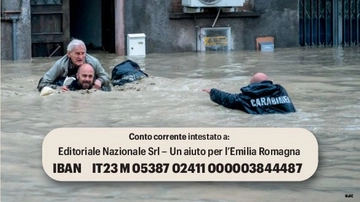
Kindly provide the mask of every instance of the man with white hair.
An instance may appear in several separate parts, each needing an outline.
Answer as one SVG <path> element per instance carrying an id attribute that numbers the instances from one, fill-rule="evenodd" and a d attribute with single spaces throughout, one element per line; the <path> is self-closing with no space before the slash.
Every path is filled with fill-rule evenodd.
<path id="1" fill-rule="evenodd" d="M 285 88 L 278 84 L 273 84 L 266 74 L 259 72 L 254 74 L 250 81 L 250 85 L 241 88 L 241 93 L 232 94 L 213 88 L 202 89 L 209 94 L 212 101 L 218 104 L 231 109 L 238 109 L 250 114 L 257 114 L 290 113 L 296 111 L 294 106 Z"/>
<path id="2" fill-rule="evenodd" d="M 93 87 L 97 89 L 107 91 L 111 91 L 110 78 L 106 71 L 103 68 L 98 60 L 94 57 L 86 53 L 86 45 L 82 40 L 74 39 L 67 45 L 67 54 L 58 60 L 44 75 L 40 80 L 38 84 L 37 88 L 40 92 L 45 86 L 55 89 L 61 88 L 66 77 L 74 77 L 75 79 L 79 66 L 85 63 L 90 64 L 94 69 L 95 73 L 95 77 Z"/>

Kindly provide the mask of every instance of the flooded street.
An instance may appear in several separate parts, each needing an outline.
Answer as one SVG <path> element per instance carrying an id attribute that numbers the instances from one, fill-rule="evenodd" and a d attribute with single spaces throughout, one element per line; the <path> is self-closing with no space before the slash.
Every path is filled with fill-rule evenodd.
<path id="1" fill-rule="evenodd" d="M 223 202 L 254 201 L 359 201 L 360 194 L 360 48 L 301 48 L 275 49 L 275 53 L 265 53 L 250 51 L 160 54 L 150 54 L 143 58 L 131 58 L 116 56 L 112 54 L 94 53 L 109 74 L 114 66 L 127 59 L 135 60 L 150 77 L 106 92 L 97 91 L 92 93 L 70 92 L 41 97 L 36 89 L 37 82 L 58 58 L 37 58 L 25 62 L 1 61 L 1 201 L 6 202 L 21 201 L 74 201 L 78 202 L 99 201 L 132 201 Z M 315 174 L 308 180 L 301 182 L 138 182 L 103 182 L 99 183 L 79 182 L 75 183 L 54 181 L 46 175 L 42 167 L 42 140 L 51 130 L 61 127 L 300 127 L 311 131 L 317 139 L 319 146 L 319 165 Z M 296 113 L 281 115 L 250 115 L 241 111 L 228 109 L 211 102 L 208 94 L 200 91 L 204 88 L 215 88 L 234 93 L 239 92 L 240 87 L 248 85 L 251 75 L 260 71 L 265 72 L 273 81 L 285 87 L 297 110 Z M 354 194 L 353 200 L 344 198 L 345 194 Z"/>

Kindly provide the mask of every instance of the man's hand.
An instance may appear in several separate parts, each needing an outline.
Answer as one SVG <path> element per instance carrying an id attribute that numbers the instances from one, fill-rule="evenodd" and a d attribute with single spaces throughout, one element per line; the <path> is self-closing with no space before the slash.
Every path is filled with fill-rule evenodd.
<path id="1" fill-rule="evenodd" d="M 92 86 L 96 89 L 101 90 L 101 86 L 102 84 L 100 80 L 98 79 L 96 79 L 94 83 L 94 86 Z"/>
<path id="2" fill-rule="evenodd" d="M 211 88 L 205 88 L 207 89 L 203 89 L 202 91 L 207 92 L 209 94 L 210 94 Z"/>
<path id="3" fill-rule="evenodd" d="M 58 88 L 63 92 L 69 91 L 68 86 L 59 86 Z"/>

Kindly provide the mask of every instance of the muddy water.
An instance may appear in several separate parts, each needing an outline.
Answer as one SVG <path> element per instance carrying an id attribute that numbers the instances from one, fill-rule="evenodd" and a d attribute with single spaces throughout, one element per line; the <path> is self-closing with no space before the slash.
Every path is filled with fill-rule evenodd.
<path id="1" fill-rule="evenodd" d="M 139 63 L 143 70 L 149 74 L 149 78 L 116 89 L 112 92 L 70 92 L 41 97 L 35 88 L 38 80 L 57 58 L 38 58 L 23 62 L 2 61 L 1 74 L 1 201 L 143 201 L 188 201 L 211 202 L 260 201 L 345 201 L 344 194 L 354 194 L 354 201 L 360 199 L 360 48 L 313 48 L 309 49 L 293 48 L 291 49 L 276 49 L 275 53 L 242 52 L 224 52 L 157 54 L 150 54 L 143 58 L 129 58 Z M 84 183 L 56 182 L 49 178 L 42 169 L 41 149 L 43 137 L 53 129 L 59 127 L 299 127 L 309 129 L 316 137 L 319 144 L 319 167 L 314 176 L 304 182 L 275 183 L 229 182 L 175 182 L 161 183 L 155 182 L 117 183 Z M 210 101 L 209 96 L 200 89 L 214 87 L 231 92 L 238 92 L 241 86 L 247 85 L 252 74 L 259 71 L 266 72 L 274 82 L 282 84 L 287 90 L 297 109 L 296 113 L 285 115 L 270 115 L 256 116 L 218 106 Z M 110 54 L 94 53 L 109 73 L 114 66 L 128 58 Z"/>

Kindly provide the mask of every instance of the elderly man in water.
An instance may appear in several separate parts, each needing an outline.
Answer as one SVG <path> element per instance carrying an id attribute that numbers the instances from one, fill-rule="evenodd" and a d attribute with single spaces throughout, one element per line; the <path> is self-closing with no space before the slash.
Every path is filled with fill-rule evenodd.
<path id="1" fill-rule="evenodd" d="M 97 89 L 94 85 L 95 76 L 95 72 L 93 66 L 87 63 L 84 63 L 78 67 L 78 71 L 76 74 L 76 78 L 71 77 L 67 77 L 64 82 L 64 85 L 59 87 L 59 88 L 62 92 L 71 91 L 82 90 Z M 41 90 L 40 94 L 41 96 L 45 96 L 54 93 L 60 93 L 60 92 L 47 86 L 46 86 Z"/>
<path id="2" fill-rule="evenodd" d="M 101 65 L 98 59 L 94 57 L 87 53 L 86 46 L 82 40 L 77 39 L 73 39 L 67 46 L 67 54 L 55 62 L 55 63 L 44 75 L 40 80 L 37 87 L 40 92 L 44 87 L 49 87 L 53 89 L 61 88 L 66 77 L 74 77 L 80 66 L 85 63 L 91 64 L 94 70 L 96 79 L 93 82 L 94 88 L 105 91 L 111 91 L 110 81 L 110 77 Z"/>
<path id="3" fill-rule="evenodd" d="M 209 94 L 212 101 L 218 104 L 231 109 L 238 109 L 250 114 L 259 114 L 288 113 L 295 112 L 296 110 L 285 88 L 278 84 L 273 84 L 266 74 L 259 72 L 254 74 L 250 81 L 249 85 L 241 88 L 241 93 L 233 94 L 229 93 L 213 88 L 212 89 L 208 88 L 202 90 Z"/>

